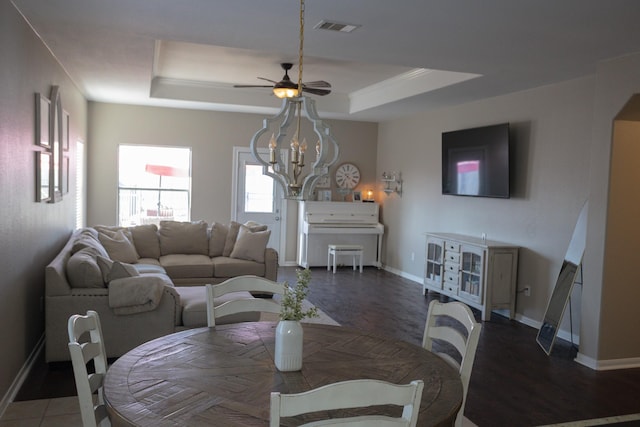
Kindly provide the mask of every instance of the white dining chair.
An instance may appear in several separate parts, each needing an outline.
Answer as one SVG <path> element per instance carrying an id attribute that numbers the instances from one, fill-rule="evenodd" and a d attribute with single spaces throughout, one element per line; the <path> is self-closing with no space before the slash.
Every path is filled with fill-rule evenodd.
<path id="1" fill-rule="evenodd" d="M 275 282 L 262 277 L 250 275 L 244 275 L 231 278 L 219 284 L 206 284 L 207 298 L 207 318 L 209 327 L 215 327 L 216 319 L 232 314 L 246 312 L 261 312 L 280 313 L 281 308 L 280 303 L 272 298 L 242 298 L 230 300 L 215 306 L 215 299 L 223 295 L 233 292 L 254 292 L 260 294 L 267 294 L 280 295 L 284 294 L 284 284 Z"/>
<path id="2" fill-rule="evenodd" d="M 111 425 L 103 397 L 103 384 L 107 369 L 107 359 L 102 334 L 99 316 L 97 312 L 90 310 L 84 315 L 73 315 L 68 319 L 69 348 L 74 374 L 82 421 L 84 427 L 105 427 Z M 95 373 L 88 373 L 87 364 L 93 360 Z M 97 400 L 94 404 L 94 394 L 97 394 Z"/>
<path id="3" fill-rule="evenodd" d="M 278 392 L 271 392 L 270 427 L 279 427 L 281 418 L 296 416 L 302 414 L 322 411 L 353 408 L 360 408 L 378 405 L 394 405 L 403 407 L 401 418 L 384 415 L 370 415 L 341 418 L 332 418 L 303 424 L 299 427 L 323 426 L 327 425 L 336 426 L 365 427 L 416 426 L 424 383 L 421 379 L 413 381 L 409 384 L 399 385 L 384 381 L 368 379 L 361 379 L 341 382 L 330 384 L 305 392 L 294 394 L 282 394 Z"/>
<path id="4" fill-rule="evenodd" d="M 429 305 L 423 340 L 424 348 L 437 354 L 460 373 L 463 389 L 463 401 L 456 418 L 455 427 L 461 427 L 468 388 L 476 351 L 482 326 L 482 324 L 475 321 L 473 313 L 469 307 L 463 303 L 459 302 L 442 303 L 434 299 Z M 443 351 L 436 351 L 433 345 L 434 341 L 447 343 L 449 344 L 443 347 Z M 456 358 L 447 353 L 446 349 L 455 349 L 458 354 Z M 466 330 L 464 334 L 460 331 L 460 325 Z M 458 328 L 451 318 L 459 323 Z"/>

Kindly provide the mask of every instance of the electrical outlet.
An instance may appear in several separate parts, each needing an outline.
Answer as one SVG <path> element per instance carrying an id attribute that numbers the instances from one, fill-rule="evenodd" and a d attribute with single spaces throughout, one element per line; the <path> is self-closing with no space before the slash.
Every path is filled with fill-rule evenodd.
<path id="1" fill-rule="evenodd" d="M 523 290 L 524 290 L 524 295 L 528 297 L 531 295 L 531 290 L 530 286 L 526 286 Z"/>
<path id="2" fill-rule="evenodd" d="M 412 252 L 411 255 L 411 261 L 415 261 L 415 252 Z"/>

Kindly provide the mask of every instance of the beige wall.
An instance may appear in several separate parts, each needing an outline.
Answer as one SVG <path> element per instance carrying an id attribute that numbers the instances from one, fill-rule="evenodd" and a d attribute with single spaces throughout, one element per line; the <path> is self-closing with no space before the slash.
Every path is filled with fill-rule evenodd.
<path id="1" fill-rule="evenodd" d="M 70 113 L 71 155 L 71 169 L 75 168 L 75 140 L 86 140 L 86 102 L 47 49 L 8 1 L 0 1 L 0 56 L 2 63 L 0 70 L 0 171 L 0 223 L 0 335 L 4 344 L 0 349 L 0 395 L 5 396 L 10 387 L 44 332 L 44 314 L 40 305 L 44 294 L 44 267 L 62 247 L 75 224 L 75 205 L 73 197 L 66 197 L 58 204 L 35 203 L 35 92 L 49 95 L 52 85 L 60 85 L 63 108 Z M 71 180 L 71 189 L 75 188 L 75 179 Z"/>
<path id="2" fill-rule="evenodd" d="M 392 197 L 383 207 L 385 224 L 388 228 L 385 261 L 390 267 L 419 278 L 423 275 L 425 238 L 422 233 L 429 231 L 455 232 L 480 237 L 483 232 L 489 238 L 521 246 L 517 288 L 531 286 L 531 297 L 517 296 L 517 318 L 535 327 L 541 321 L 558 274 L 580 210 L 589 197 L 590 146 L 592 130 L 589 125 L 593 113 L 595 77 L 588 77 L 572 81 L 422 114 L 409 118 L 382 123 L 379 130 L 378 171 L 394 168 L 402 171 L 405 182 L 403 198 Z M 441 196 L 441 132 L 491 124 L 510 122 L 515 154 L 512 199 L 493 199 Z M 579 335 L 581 314 L 581 289 L 577 286 L 573 293 L 572 304 L 574 334 Z M 564 337 L 569 331 L 568 315 L 562 325 Z M 415 261 L 411 261 L 411 254 L 415 252 Z"/>
<path id="3" fill-rule="evenodd" d="M 539 322 L 542 318 L 551 290 L 559 271 L 579 213 L 588 196 L 590 127 L 586 126 L 592 115 L 594 78 L 584 78 L 575 81 L 426 113 L 409 118 L 382 123 L 379 131 L 378 170 L 395 169 L 403 172 L 404 185 L 402 198 L 389 197 L 383 208 L 384 221 L 387 226 L 385 264 L 421 279 L 423 273 L 425 252 L 425 231 L 455 232 L 480 237 L 485 232 L 488 238 L 521 246 L 519 266 L 518 287 L 531 286 L 531 297 L 518 296 L 517 313 L 527 321 Z M 515 156 L 512 199 L 494 199 L 447 196 L 441 195 L 441 132 L 503 122 L 509 122 Z M 580 311 L 578 302 L 573 309 L 577 320 Z"/>
<path id="4" fill-rule="evenodd" d="M 640 55 L 631 55 L 601 63 L 593 76 L 464 105 L 429 112 L 379 124 L 378 172 L 391 169 L 402 170 L 405 181 L 403 198 L 389 197 L 382 208 L 386 227 L 385 263 L 391 268 L 420 281 L 424 264 L 424 231 L 449 231 L 479 236 L 484 232 L 490 238 L 522 246 L 517 287 L 532 286 L 531 297 L 518 296 L 517 318 L 534 325 L 541 321 L 582 204 L 589 200 L 587 244 L 583 264 L 584 284 L 576 287 L 572 295 L 573 331 L 580 334 L 580 351 L 576 360 L 595 369 L 640 365 L 640 343 L 629 338 L 635 336 L 637 293 L 634 266 L 640 264 L 640 254 L 633 246 L 640 236 L 633 204 L 629 200 L 639 179 L 637 169 L 614 172 L 611 184 L 620 181 L 609 195 L 613 120 L 633 94 L 640 91 Z M 492 124 L 510 121 L 516 150 L 514 196 L 509 200 L 453 197 L 440 195 L 440 135 L 442 131 Z M 638 159 L 638 129 L 636 124 L 626 124 L 617 131 L 626 137 L 614 145 L 614 165 Z M 568 315 L 561 326 L 566 337 L 569 330 Z M 624 213 L 630 203 L 632 213 Z"/>
<path id="5" fill-rule="evenodd" d="M 115 224 L 117 220 L 116 204 L 117 184 L 117 144 L 143 144 L 192 147 L 192 219 L 202 219 L 208 221 L 229 222 L 231 215 L 233 146 L 247 147 L 254 133 L 261 128 L 264 116 L 258 115 L 109 104 L 91 102 L 89 107 L 90 139 L 92 146 L 88 161 L 88 224 Z M 375 184 L 377 124 L 360 122 L 326 120 L 340 145 L 341 153 L 339 163 L 350 161 L 360 166 L 362 177 L 360 188 L 364 189 Z M 281 263 L 295 262 L 295 237 L 296 205 L 290 202 L 288 214 L 288 235 L 287 254 L 281 254 Z M 334 191 L 334 200 L 338 200 Z"/>
<path id="6" fill-rule="evenodd" d="M 605 251 L 605 242 L 607 238 L 607 217 L 612 211 L 625 208 L 625 206 L 608 205 L 610 166 L 612 146 L 612 122 L 633 94 L 640 92 L 640 54 L 629 55 L 599 64 L 595 89 L 596 93 L 592 123 L 591 157 L 589 186 L 590 190 L 590 200 L 586 250 L 583 264 L 584 280 L 582 302 L 582 329 L 581 345 L 578 360 L 590 366 L 606 368 L 610 361 L 614 366 L 617 360 L 628 361 L 630 365 L 640 365 L 640 355 L 637 351 L 637 341 L 629 338 L 638 335 L 634 330 L 632 334 L 625 333 L 627 326 L 609 320 L 608 313 L 613 313 L 618 310 L 637 312 L 636 301 L 620 290 L 619 286 L 604 279 L 604 266 L 620 255 L 615 252 Z M 630 283 L 635 283 L 635 271 L 626 278 Z M 624 238 L 637 240 L 640 236 L 629 233 Z M 640 254 L 635 254 L 635 265 L 640 264 Z M 637 315 L 633 323 L 637 325 Z"/>
<path id="7" fill-rule="evenodd" d="M 628 350 L 640 357 L 640 339 L 628 339 L 638 336 L 637 329 L 639 323 L 637 305 L 623 303 L 627 301 L 640 301 L 640 287 L 637 280 L 640 246 L 640 198 L 635 197 L 640 179 L 640 168 L 638 164 L 640 157 L 640 121 L 616 120 L 614 124 L 610 185 L 608 204 L 607 233 L 605 243 L 606 257 L 603 282 L 606 286 L 603 290 L 601 301 L 602 310 L 601 321 L 601 329 L 608 332 L 600 336 L 600 344 L 604 358 L 613 359 L 628 357 Z M 628 105 L 628 113 L 634 113 L 637 117 L 640 110 L 640 96 L 636 95 L 634 105 Z M 625 349 L 617 344 L 621 342 L 629 342 Z"/>

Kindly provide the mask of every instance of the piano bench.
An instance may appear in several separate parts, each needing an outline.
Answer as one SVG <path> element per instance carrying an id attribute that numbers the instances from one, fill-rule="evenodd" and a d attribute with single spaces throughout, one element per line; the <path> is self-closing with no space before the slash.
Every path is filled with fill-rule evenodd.
<path id="1" fill-rule="evenodd" d="M 339 255 L 351 255 L 353 258 L 353 270 L 356 271 L 356 257 L 360 258 L 359 259 L 359 270 L 361 274 L 363 270 L 363 247 L 360 245 L 345 245 L 329 244 L 328 246 L 327 261 L 327 270 L 331 270 L 330 269 L 332 265 L 334 275 L 336 271 L 337 257 Z M 332 263 L 331 260 L 332 255 L 333 256 Z"/>

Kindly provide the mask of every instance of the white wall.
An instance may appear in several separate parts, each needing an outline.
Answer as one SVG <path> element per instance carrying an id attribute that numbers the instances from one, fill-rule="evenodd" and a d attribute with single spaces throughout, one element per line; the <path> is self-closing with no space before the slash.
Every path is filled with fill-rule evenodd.
<path id="1" fill-rule="evenodd" d="M 517 287 L 532 286 L 532 297 L 518 296 L 517 317 L 531 324 L 541 321 L 582 204 L 589 200 L 587 243 L 583 264 L 584 284 L 576 287 L 572 295 L 573 333 L 580 333 L 579 362 L 596 369 L 640 366 L 640 347 L 636 339 L 637 309 L 636 272 L 640 254 L 629 249 L 629 241 L 638 241 L 637 220 L 618 212 L 627 209 L 628 203 L 620 203 L 621 191 L 631 198 L 639 178 L 634 169 L 631 173 L 633 183 L 626 182 L 611 195 L 610 185 L 613 120 L 633 94 L 640 92 L 640 53 L 602 62 L 593 76 L 468 104 L 429 112 L 380 124 L 378 147 L 378 172 L 391 169 L 402 170 L 405 181 L 403 198 L 388 198 L 383 208 L 385 223 L 388 227 L 385 261 L 390 267 L 417 277 L 422 277 L 424 250 L 424 231 L 448 231 L 480 236 L 484 231 L 488 237 L 522 246 Z M 443 131 L 499 123 L 511 122 L 516 152 L 514 196 L 509 200 L 450 197 L 440 195 L 440 136 Z M 634 158 L 638 149 L 626 137 L 625 153 L 617 154 Z M 570 329 L 566 315 L 562 327 L 564 334 Z M 416 253 L 415 262 L 411 261 L 411 253 Z M 615 219 L 615 228 L 607 229 Z M 621 218 L 628 222 L 620 225 Z"/>
<path id="2" fill-rule="evenodd" d="M 44 332 L 44 314 L 41 306 L 44 293 L 44 268 L 62 247 L 75 225 L 75 199 L 67 196 L 59 204 L 36 203 L 35 154 L 35 93 L 39 92 L 49 97 L 52 84 L 60 86 L 63 108 L 70 113 L 71 150 L 70 155 L 72 172 L 71 193 L 75 187 L 73 172 L 75 168 L 75 142 L 79 139 L 86 140 L 86 101 L 37 36 L 8 1 L 1 1 L 0 6 L 0 56 L 2 64 L 0 68 L 0 201 L 0 322 L 0 335 L 4 344 L 0 350 L 0 392 L 5 398 L 0 406 L 1 412 L 11 386 Z"/>
<path id="3" fill-rule="evenodd" d="M 640 354 L 638 350 L 638 340 L 630 337 L 637 337 L 637 315 L 633 316 L 634 320 L 631 324 L 618 322 L 614 313 L 621 310 L 628 314 L 637 312 L 637 301 L 624 291 L 624 285 L 608 282 L 604 279 L 608 262 L 620 255 L 615 251 L 605 251 L 605 242 L 608 238 L 607 217 L 611 209 L 626 209 L 626 206 L 610 206 L 606 209 L 601 208 L 608 205 L 610 166 L 612 146 L 613 120 L 623 108 L 632 95 L 640 92 L 640 54 L 626 56 L 601 63 L 597 68 L 596 95 L 592 125 L 590 197 L 587 243 L 584 260 L 585 285 L 583 287 L 583 319 L 582 330 L 588 332 L 583 334 L 578 360 L 589 366 L 605 368 L 622 360 L 622 366 L 627 360 L 630 365 L 640 366 Z M 634 266 L 640 264 L 640 253 L 634 253 L 633 262 L 626 267 L 626 286 L 636 286 L 637 280 Z M 640 239 L 638 235 L 629 232 L 625 239 Z"/>
<path id="4" fill-rule="evenodd" d="M 248 146 L 253 134 L 261 128 L 264 116 L 251 114 L 230 113 L 122 105 L 91 102 L 89 107 L 90 139 L 92 147 L 88 154 L 88 225 L 117 223 L 117 148 L 119 144 L 139 144 L 185 146 L 192 147 L 192 219 L 227 223 L 231 216 L 231 196 L 233 165 L 233 146 Z M 362 177 L 359 189 L 365 189 L 375 184 L 377 124 L 361 122 L 326 120 L 340 145 L 341 153 L 339 163 L 349 161 L 360 166 Z M 280 254 L 281 263 L 295 262 L 295 223 L 297 219 L 296 204 L 290 203 L 287 227 L 289 231 L 286 254 Z M 334 200 L 338 200 L 334 191 Z"/>
<path id="5" fill-rule="evenodd" d="M 521 246 L 517 287 L 531 286 L 531 297 L 517 296 L 517 314 L 526 321 L 538 322 L 542 320 L 548 299 L 558 274 L 580 210 L 589 196 L 589 178 L 591 127 L 594 99 L 594 76 L 563 83 L 421 114 L 380 124 L 378 146 L 378 171 L 393 169 L 402 171 L 404 182 L 403 195 L 387 197 L 383 207 L 384 222 L 387 227 L 385 264 L 413 276 L 422 277 L 425 253 L 425 231 L 455 232 L 480 237 L 484 232 L 489 238 Z M 509 122 L 515 154 L 513 192 L 511 199 L 495 199 L 441 196 L 441 132 L 493 124 Z M 578 332 L 580 313 L 579 292 L 573 303 L 574 333 Z M 411 261 L 411 253 L 415 253 L 415 261 Z"/>

